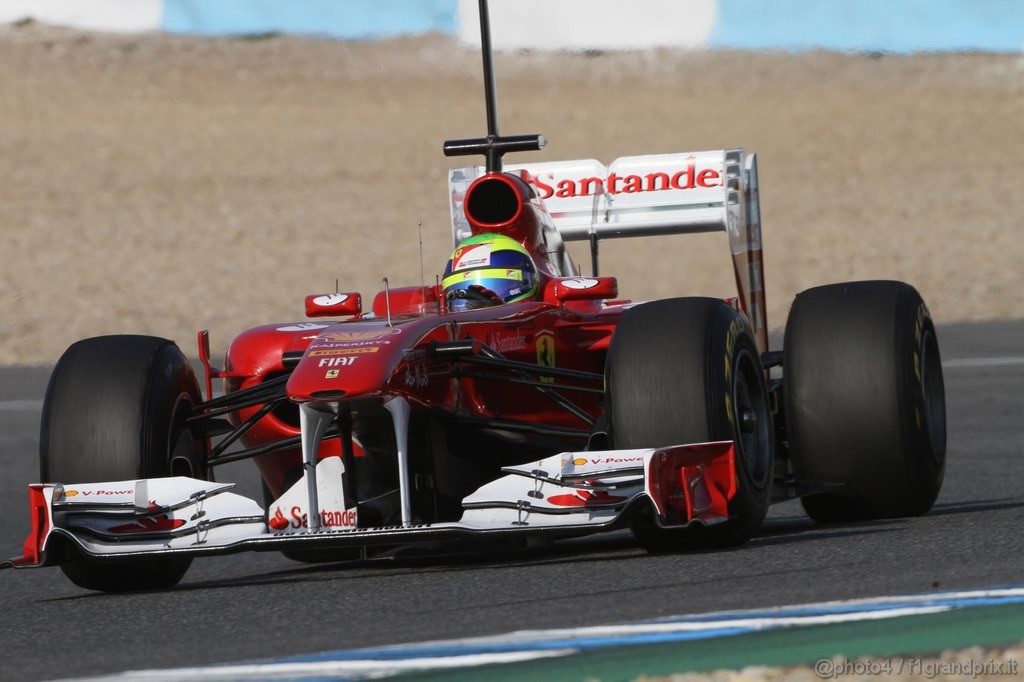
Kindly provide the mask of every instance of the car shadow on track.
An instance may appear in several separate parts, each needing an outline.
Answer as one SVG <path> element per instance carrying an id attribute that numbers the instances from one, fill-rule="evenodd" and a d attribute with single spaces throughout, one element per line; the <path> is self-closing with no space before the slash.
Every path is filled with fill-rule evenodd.
<path id="1" fill-rule="evenodd" d="M 969 502 L 936 504 L 926 516 L 937 516 L 972 513 L 987 511 L 998 511 L 1024 508 L 1024 500 L 1017 498 L 999 498 L 991 500 L 984 500 Z"/>
<path id="2" fill-rule="evenodd" d="M 481 565 L 478 559 L 471 566 L 437 562 L 406 561 L 388 566 L 375 567 L 372 572 L 353 575 L 353 568 L 366 569 L 366 563 L 317 565 L 250 577 L 207 581 L 182 584 L 169 591 L 176 593 L 199 592 L 211 590 L 296 584 L 327 583 L 364 579 L 378 579 L 386 571 L 387 577 L 420 576 L 427 572 L 451 573 L 496 570 L 507 571 L 511 566 L 552 565 L 565 564 L 569 566 L 597 562 L 604 568 L 611 562 L 631 561 L 646 555 L 641 552 L 622 556 L 581 557 L 575 552 L 573 558 L 539 562 L 531 562 L 524 560 Z M 653 590 L 665 590 L 676 591 L 681 588 L 721 584 L 723 580 L 754 581 L 789 576 L 795 573 L 815 574 L 821 570 L 814 566 L 798 567 L 788 566 L 777 570 L 757 569 L 739 572 L 728 577 L 698 573 L 687 579 L 674 575 L 671 579 L 661 582 L 646 582 L 641 586 L 606 588 L 595 591 L 592 587 L 586 587 L 586 593 L 595 598 L 622 598 L 632 594 L 648 594 Z M 564 592 L 555 597 L 549 594 L 533 595 L 499 601 L 489 600 L 488 609 L 531 604 L 548 604 L 561 599 L 571 600 L 579 597 L 578 593 Z M 50 601 L 71 601 L 79 599 L 110 598 L 120 595 L 87 594 Z M 679 557 L 701 554 L 723 554 L 723 552 L 702 552 L 673 555 Z M 451 610 L 462 610 L 463 604 L 452 605 Z M 728 550 L 729 555 L 740 550 Z"/>
<path id="3" fill-rule="evenodd" d="M 792 527 L 775 527 L 764 529 L 750 541 L 748 546 L 755 547 L 783 545 L 793 543 L 806 543 L 815 541 L 883 534 L 898 533 L 905 530 L 907 526 L 893 526 L 893 520 L 880 521 L 858 522 L 849 523 Z"/>
<path id="4" fill-rule="evenodd" d="M 649 555 L 637 546 L 628 532 L 564 541 L 538 547 L 477 550 L 470 553 L 440 553 L 436 550 L 420 550 L 389 557 L 302 565 L 257 575 L 185 582 L 170 590 L 153 592 L 198 592 L 208 590 L 344 581 L 375 580 L 384 576 L 395 577 L 440 573 L 503 571 L 512 567 L 573 566 L 640 561 L 674 556 L 712 559 L 794 542 L 803 543 L 849 537 L 899 532 L 903 527 L 893 527 L 891 522 L 872 522 L 825 527 L 804 523 L 804 517 L 799 524 L 785 523 L 786 519 L 775 519 L 747 544 L 736 548 L 681 552 L 674 555 Z M 128 592 L 117 594 L 88 593 L 45 600 L 56 602 L 109 598 L 149 592 Z"/>

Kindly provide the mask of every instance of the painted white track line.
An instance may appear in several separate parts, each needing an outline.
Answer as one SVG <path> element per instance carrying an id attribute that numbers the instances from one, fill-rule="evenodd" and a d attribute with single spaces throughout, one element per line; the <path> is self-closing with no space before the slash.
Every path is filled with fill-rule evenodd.
<path id="1" fill-rule="evenodd" d="M 0 401 L 0 411 L 38 411 L 42 409 L 43 403 L 43 399 L 34 400 L 23 399 L 19 400 Z"/>
<path id="2" fill-rule="evenodd" d="M 360 680 L 394 676 L 403 672 L 463 668 L 499 663 L 512 663 L 573 654 L 574 649 L 547 651 L 531 651 L 404 659 L 391 661 L 365 660 L 232 665 L 220 667 L 185 668 L 166 670 L 134 671 L 120 675 L 103 678 L 84 678 L 94 682 L 107 680 L 149 682 L 182 682 L 193 681 L 214 682 L 243 682 L 262 680 L 341 679 Z"/>
<path id="3" fill-rule="evenodd" d="M 8 411 L 12 412 L 27 411 L 41 411 L 44 403 L 44 399 L 14 399 L 16 400 L 0 401 L 0 411 Z M 214 391 L 214 398 L 222 397 L 223 393 L 219 391 Z"/>
<path id="4" fill-rule="evenodd" d="M 1015 357 L 966 358 L 953 359 L 947 360 L 942 363 L 943 367 L 952 369 L 965 368 L 999 367 L 1004 366 L 1024 366 L 1024 357 L 1019 356 Z"/>
<path id="5" fill-rule="evenodd" d="M 333 652 L 225 665 L 131 671 L 102 677 L 82 678 L 94 682 L 127 682 L 131 680 L 150 682 L 241 682 L 247 680 L 299 680 L 303 679 L 362 680 L 390 677 L 403 672 L 452 669 L 502 662 L 518 662 L 579 653 L 611 646 L 706 639 L 791 627 L 804 627 L 835 623 L 891 619 L 915 615 L 934 614 L 967 607 L 1006 604 L 1024 604 L 1024 586 L 1010 586 L 1000 588 L 871 598 L 743 611 L 729 611 L 698 615 L 673 617 L 641 622 L 564 629 L 526 630 L 492 636 Z"/>

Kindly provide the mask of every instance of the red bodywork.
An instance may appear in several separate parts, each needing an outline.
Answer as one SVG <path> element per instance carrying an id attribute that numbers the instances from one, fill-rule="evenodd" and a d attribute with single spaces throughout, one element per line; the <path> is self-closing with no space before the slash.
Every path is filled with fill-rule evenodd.
<path id="1" fill-rule="evenodd" d="M 360 413 L 372 412 L 392 396 L 405 396 L 414 411 L 455 419 L 551 426 L 555 433 L 548 436 L 568 448 L 584 446 L 593 424 L 541 395 L 536 387 L 474 376 L 448 359 L 431 357 L 424 351 L 431 343 L 473 339 L 513 361 L 602 374 L 612 333 L 626 302 L 607 302 L 618 295 L 614 278 L 585 278 L 587 289 L 565 285 L 565 278 L 578 279 L 575 273 L 563 272 L 564 246 L 535 190 L 518 175 L 495 173 L 480 177 L 467 191 L 466 210 L 475 234 L 494 232 L 507 235 L 522 243 L 532 255 L 541 280 L 538 300 L 456 313 L 447 312 L 437 287 L 404 287 L 376 294 L 371 311 L 316 329 L 309 323 L 265 325 L 245 331 L 231 343 L 222 375 L 227 393 L 253 387 L 290 371 L 286 392 L 290 402 L 262 418 L 240 438 L 250 448 L 300 434 L 297 402 L 333 402 Z M 298 445 L 259 456 L 255 460 L 271 493 L 279 496 L 301 463 Z M 593 420 L 601 416 L 600 391 L 586 392 L 561 389 Z M 339 439 L 324 440 L 319 452 L 320 458 L 341 454 Z M 236 428 L 262 407 L 254 404 L 230 415 Z M 354 447 L 357 458 L 365 455 L 365 434 L 356 426 Z M 286 368 L 286 356 L 304 352 L 295 369 Z M 557 379 L 558 386 L 584 385 L 571 379 Z M 524 448 L 523 461 L 535 457 L 537 450 Z"/>

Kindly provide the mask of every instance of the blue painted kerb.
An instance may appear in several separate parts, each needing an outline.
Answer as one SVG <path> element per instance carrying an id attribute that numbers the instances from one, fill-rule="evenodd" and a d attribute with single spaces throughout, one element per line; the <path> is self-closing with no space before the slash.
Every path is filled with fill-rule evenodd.
<path id="1" fill-rule="evenodd" d="M 452 34 L 456 31 L 457 0 L 165 0 L 161 29 L 168 32 L 207 35 L 248 35 L 270 33 L 302 34 L 347 39 L 368 39 L 400 34 L 411 34 L 435 31 Z"/>

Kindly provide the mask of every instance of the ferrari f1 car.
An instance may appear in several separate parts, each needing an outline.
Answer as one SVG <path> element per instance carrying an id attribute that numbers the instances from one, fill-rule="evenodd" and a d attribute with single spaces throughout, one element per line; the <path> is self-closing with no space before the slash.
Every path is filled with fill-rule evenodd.
<path id="1" fill-rule="evenodd" d="M 306 315 L 319 321 L 262 325 L 233 340 L 222 368 L 212 367 L 207 332 L 199 332 L 200 381 L 178 346 L 162 338 L 111 335 L 75 342 L 58 361 L 49 383 L 41 419 L 41 483 L 30 486 L 31 529 L 21 555 L 4 567 L 58 566 L 79 587 L 109 591 L 169 587 L 180 581 L 194 557 L 250 550 L 277 550 L 304 561 L 416 544 L 570 537 L 626 527 L 652 553 L 739 545 L 756 533 L 771 503 L 801 497 L 808 515 L 822 522 L 924 514 L 942 486 L 945 452 L 945 405 L 939 350 L 932 320 L 915 288 L 888 280 L 820 286 L 797 295 L 786 324 L 783 351 L 768 348 L 756 157 L 737 149 L 621 158 L 606 166 L 592 159 L 502 167 L 503 154 L 541 148 L 541 135 L 499 136 L 485 1 L 481 7 L 488 136 L 444 143 L 446 155 L 483 154 L 487 163 L 450 171 L 453 240 L 457 247 L 443 283 L 383 289 L 365 310 L 359 293 L 337 292 L 306 297 Z M 615 277 L 598 275 L 601 240 L 725 231 L 738 287 L 734 298 L 673 298 L 638 304 L 620 299 Z M 534 269 L 530 296 L 469 307 L 457 282 L 518 276 L 481 235 L 514 242 Z M 263 479 L 263 500 L 247 499 L 213 477 L 220 464 L 253 459 Z M 582 276 L 565 246 L 570 240 L 589 243 L 592 274 Z M 213 380 L 223 381 L 223 394 L 213 394 Z"/>

